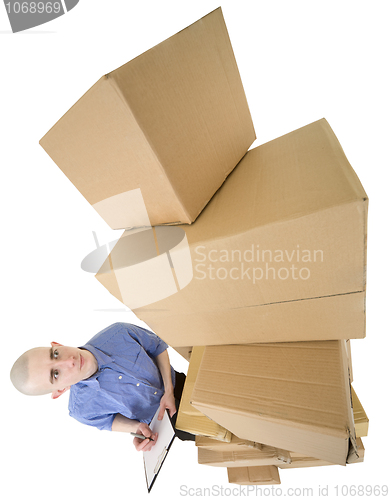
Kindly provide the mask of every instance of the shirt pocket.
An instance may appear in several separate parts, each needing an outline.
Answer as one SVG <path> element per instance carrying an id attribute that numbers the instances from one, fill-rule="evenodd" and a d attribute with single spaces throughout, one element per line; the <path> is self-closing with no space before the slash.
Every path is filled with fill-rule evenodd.
<path id="1" fill-rule="evenodd" d="M 115 364 L 121 367 L 127 371 L 134 371 L 135 367 L 138 365 L 140 356 L 142 357 L 143 349 L 137 342 L 134 341 L 130 343 L 121 343 L 118 347 L 114 357 L 115 357 Z"/>

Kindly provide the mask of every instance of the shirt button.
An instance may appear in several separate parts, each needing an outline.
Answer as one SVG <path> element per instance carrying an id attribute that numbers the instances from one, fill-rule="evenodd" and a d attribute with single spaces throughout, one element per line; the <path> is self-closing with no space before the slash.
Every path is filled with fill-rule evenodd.
<path id="1" fill-rule="evenodd" d="M 157 392 L 158 391 L 154 392 L 154 395 L 158 394 L 157 393 Z"/>
<path id="2" fill-rule="evenodd" d="M 139 383 L 135 384 L 137 385 L 137 387 L 141 384 Z"/>
<path id="3" fill-rule="evenodd" d="M 119 379 L 122 379 L 122 376 L 119 376 Z"/>

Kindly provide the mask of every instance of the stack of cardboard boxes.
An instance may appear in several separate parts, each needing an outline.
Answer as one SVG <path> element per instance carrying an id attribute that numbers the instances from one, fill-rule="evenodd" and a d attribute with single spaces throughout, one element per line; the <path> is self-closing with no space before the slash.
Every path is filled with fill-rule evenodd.
<path id="1" fill-rule="evenodd" d="M 217 9 L 187 28 L 99 80 L 43 137 L 40 144 L 103 218 L 113 229 L 125 229 L 120 239 L 96 274 L 98 281 L 190 362 L 176 426 L 197 435 L 199 463 L 227 467 L 230 482 L 242 484 L 268 484 L 280 481 L 277 469 L 360 462 L 364 453 L 361 437 L 367 434 L 367 417 L 351 386 L 352 375 L 349 339 L 365 338 L 367 196 L 327 121 L 322 119 L 248 151 L 256 136 L 221 9 Z"/>

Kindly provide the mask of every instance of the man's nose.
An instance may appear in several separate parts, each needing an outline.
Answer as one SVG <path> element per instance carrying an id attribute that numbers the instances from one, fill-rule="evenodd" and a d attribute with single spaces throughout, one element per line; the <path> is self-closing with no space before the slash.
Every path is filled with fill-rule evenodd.
<path id="1" fill-rule="evenodd" d="M 75 365 L 75 358 L 74 356 L 70 356 L 66 358 L 58 361 L 59 366 L 65 367 L 68 368 L 73 368 Z"/>

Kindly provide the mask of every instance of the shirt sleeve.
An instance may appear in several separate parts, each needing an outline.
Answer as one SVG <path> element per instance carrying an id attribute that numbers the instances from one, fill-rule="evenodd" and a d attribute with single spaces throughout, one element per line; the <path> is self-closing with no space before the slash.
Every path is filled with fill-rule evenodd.
<path id="1" fill-rule="evenodd" d="M 112 424 L 116 414 L 106 403 L 104 394 L 100 391 L 92 390 L 85 385 L 76 384 L 70 388 L 69 404 L 68 405 L 69 415 L 80 423 L 98 428 L 100 430 L 111 430 Z"/>
<path id="2" fill-rule="evenodd" d="M 70 416 L 76 419 L 80 423 L 95 427 L 101 430 L 111 430 L 114 419 L 116 415 L 112 414 L 101 415 L 90 418 L 86 418 L 81 415 L 69 412 Z"/>
<path id="3" fill-rule="evenodd" d="M 154 333 L 141 327 L 135 325 L 124 323 L 119 324 L 127 333 L 131 337 L 144 348 L 148 355 L 154 358 L 163 352 L 168 348 L 168 344 L 161 339 Z"/>

